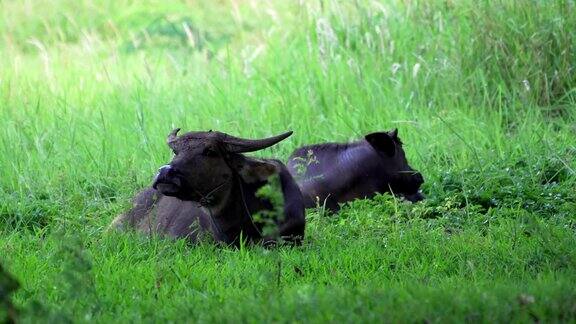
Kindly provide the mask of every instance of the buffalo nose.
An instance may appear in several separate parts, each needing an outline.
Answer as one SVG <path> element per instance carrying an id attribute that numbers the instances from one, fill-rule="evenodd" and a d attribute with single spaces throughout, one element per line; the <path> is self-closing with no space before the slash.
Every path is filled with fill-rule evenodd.
<path id="1" fill-rule="evenodd" d="M 173 168 L 169 165 L 163 165 L 165 166 L 161 166 L 158 170 L 159 173 L 163 172 L 161 171 L 165 171 L 167 172 L 171 169 Z"/>
<path id="2" fill-rule="evenodd" d="M 155 177 L 153 183 L 153 187 L 156 188 L 156 186 L 159 180 L 164 178 L 174 169 L 169 165 L 164 165 L 158 169 L 158 172 Z"/>
<path id="3" fill-rule="evenodd" d="M 165 176 L 173 170 L 172 166 L 168 165 L 161 166 L 158 170 L 157 178 L 160 178 Z"/>
<path id="4" fill-rule="evenodd" d="M 408 195 L 404 195 L 404 198 L 409 201 L 414 203 L 425 199 L 425 196 L 419 191 L 413 194 Z"/>

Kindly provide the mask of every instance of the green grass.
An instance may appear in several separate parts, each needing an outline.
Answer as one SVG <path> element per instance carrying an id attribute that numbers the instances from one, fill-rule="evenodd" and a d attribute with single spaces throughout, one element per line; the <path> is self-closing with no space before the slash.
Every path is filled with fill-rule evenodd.
<path id="1" fill-rule="evenodd" d="M 316 2 L 196 1 L 0 1 L 0 262 L 22 285 L 11 297 L 4 295 L 9 285 L 0 275 L 0 306 L 10 297 L 24 322 L 69 320 L 75 322 L 202 321 L 206 322 L 267 321 L 281 322 L 330 321 L 360 322 L 569 321 L 576 320 L 576 191 L 576 9 L 573 1 L 320 1 Z M 149 184 L 156 169 L 171 158 L 164 137 L 175 126 L 188 130 L 214 129 L 245 137 L 261 137 L 294 129 L 293 137 L 257 155 L 284 159 L 298 146 L 311 143 L 352 140 L 372 131 L 398 127 L 411 165 L 425 175 L 426 202 L 410 205 L 386 196 L 350 204 L 336 217 L 325 216 L 321 210 L 309 210 L 305 245 L 267 250 L 257 246 L 221 248 L 203 244 L 195 246 L 132 234 L 106 234 L 104 229 L 116 215 L 129 208 L 132 195 Z"/>

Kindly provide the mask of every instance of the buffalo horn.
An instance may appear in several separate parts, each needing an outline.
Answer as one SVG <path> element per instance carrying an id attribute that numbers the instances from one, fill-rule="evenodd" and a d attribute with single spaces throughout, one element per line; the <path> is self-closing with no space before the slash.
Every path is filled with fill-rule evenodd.
<path id="1" fill-rule="evenodd" d="M 223 141 L 226 145 L 228 151 L 232 153 L 240 153 L 257 151 L 271 146 L 281 141 L 290 136 L 294 132 L 290 131 L 279 135 L 263 139 L 253 140 L 239 138 L 225 134 Z"/>
<path id="2" fill-rule="evenodd" d="M 176 128 L 169 134 L 167 138 L 167 142 L 169 145 L 174 143 L 177 139 L 177 134 L 180 130 L 180 128 Z"/>

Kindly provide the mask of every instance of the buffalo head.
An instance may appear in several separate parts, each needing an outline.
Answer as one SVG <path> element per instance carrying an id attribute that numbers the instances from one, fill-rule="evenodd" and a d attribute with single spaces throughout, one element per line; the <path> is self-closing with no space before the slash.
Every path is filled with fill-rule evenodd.
<path id="1" fill-rule="evenodd" d="M 174 157 L 170 163 L 160 168 L 152 186 L 165 196 L 172 196 L 185 201 L 195 201 L 207 206 L 213 206 L 226 199 L 230 196 L 230 190 L 233 186 L 237 175 L 246 183 L 253 183 L 266 180 L 269 176 L 277 172 L 277 165 L 268 161 L 245 157 L 241 153 L 257 151 L 271 146 L 290 136 L 293 132 L 288 132 L 280 135 L 264 139 L 254 140 L 238 138 L 227 134 L 215 131 L 201 132 L 191 132 L 178 136 L 179 129 L 175 129 L 168 136 L 167 143 L 174 153 Z"/>
<path id="2" fill-rule="evenodd" d="M 365 140 L 377 153 L 382 162 L 382 167 L 380 171 L 385 178 L 389 179 L 390 188 L 395 194 L 400 194 L 410 201 L 414 202 L 422 200 L 424 198 L 419 190 L 424 181 L 423 177 L 420 172 L 414 169 L 409 165 L 402 147 L 402 143 L 398 136 L 398 129 L 387 132 L 377 132 L 366 135 Z"/>

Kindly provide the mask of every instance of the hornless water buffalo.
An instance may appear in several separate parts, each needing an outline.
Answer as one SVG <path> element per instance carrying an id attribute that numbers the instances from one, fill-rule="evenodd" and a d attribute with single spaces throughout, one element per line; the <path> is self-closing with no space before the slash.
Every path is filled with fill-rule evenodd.
<path id="1" fill-rule="evenodd" d="M 409 166 L 405 156 L 401 141 L 398 136 L 398 129 L 388 132 L 377 132 L 366 135 L 363 139 L 350 143 L 327 143 L 301 147 L 292 153 L 288 161 L 288 169 L 297 181 L 304 197 L 305 204 L 307 208 L 325 204 L 326 208 L 337 212 L 340 203 L 359 198 L 368 198 L 373 196 L 377 193 L 391 192 L 413 202 L 424 199 L 419 190 L 424 180 L 421 174 Z"/>
<path id="2" fill-rule="evenodd" d="M 303 238 L 305 225 L 303 197 L 296 183 L 282 162 L 275 160 L 250 158 L 240 153 L 257 151 L 273 145 L 290 136 L 292 132 L 269 138 L 257 140 L 250 140 L 238 138 L 217 131 L 201 132 L 190 132 L 177 137 L 179 129 L 175 129 L 168 137 L 168 145 L 173 151 L 175 155 L 170 163 L 160 168 L 151 187 L 135 196 L 133 208 L 113 221 L 111 228 L 132 228 L 145 233 L 154 233 L 177 238 L 185 238 L 194 243 L 202 236 L 208 236 L 219 242 L 238 245 L 241 235 L 249 241 L 269 243 L 274 242 L 280 237 L 288 241 L 297 243 Z M 278 205 L 273 198 L 262 194 L 263 189 L 268 189 L 281 200 Z M 275 191 L 274 184 L 278 185 Z"/>

